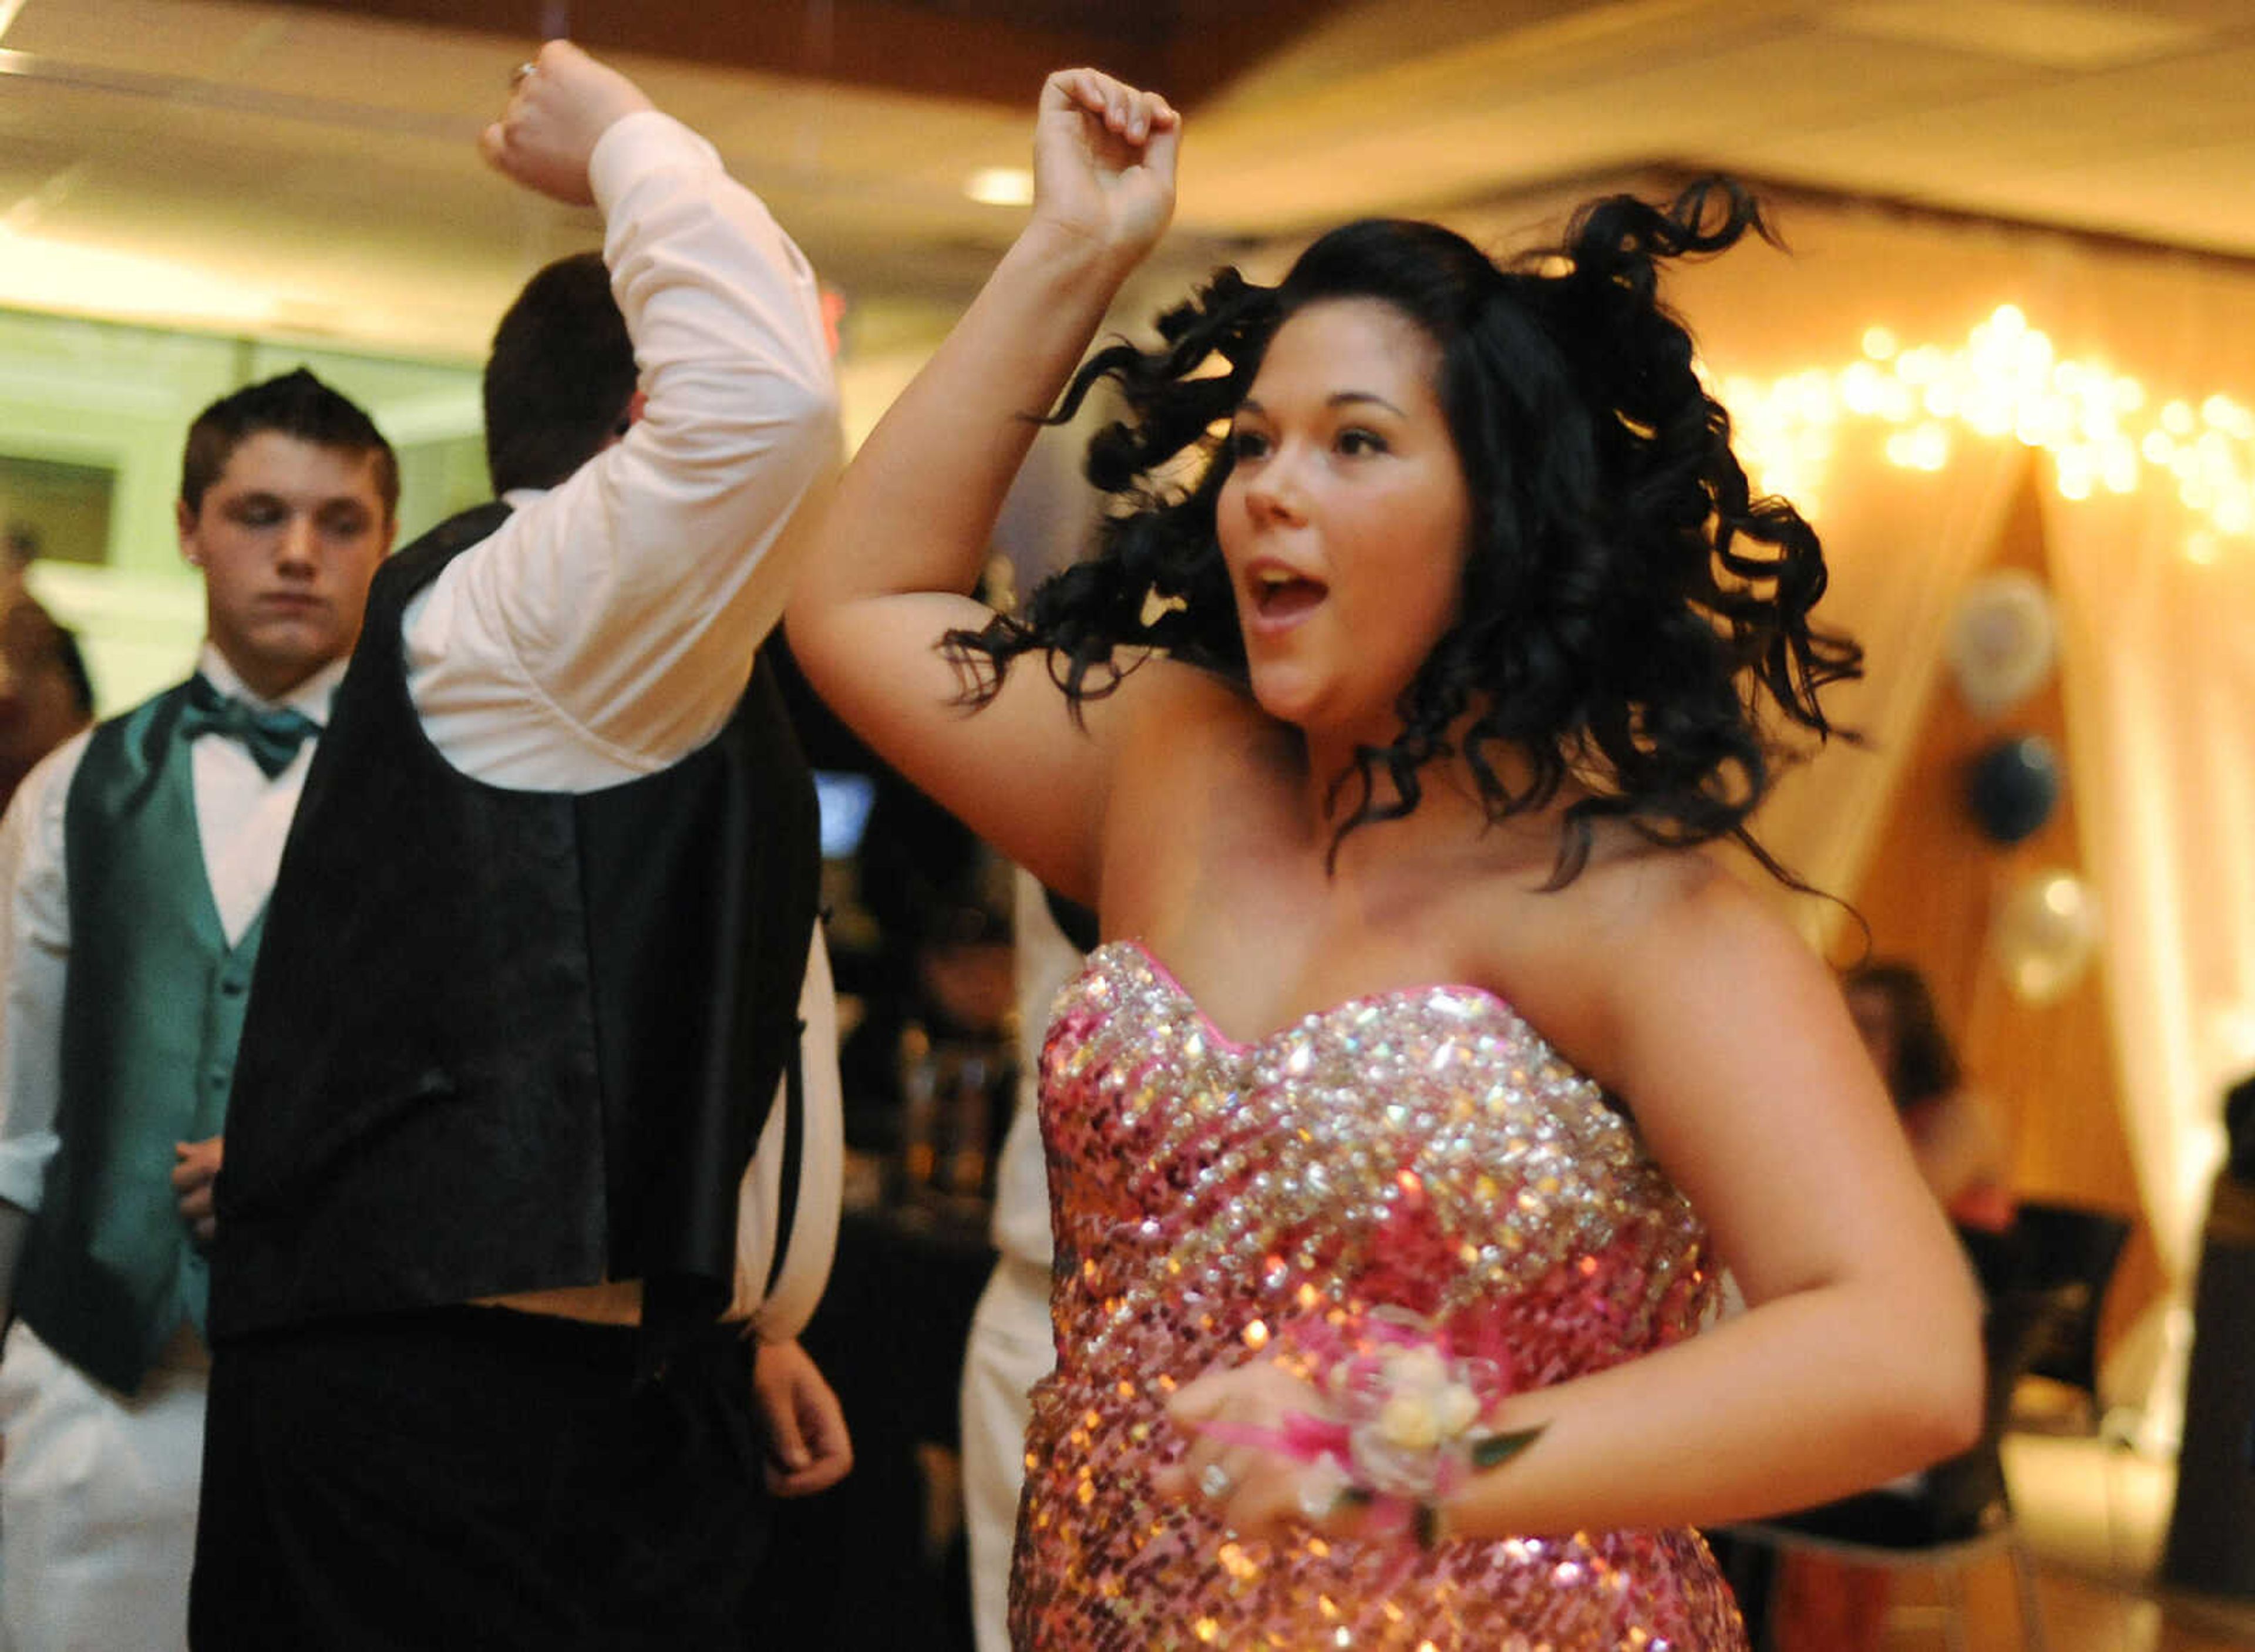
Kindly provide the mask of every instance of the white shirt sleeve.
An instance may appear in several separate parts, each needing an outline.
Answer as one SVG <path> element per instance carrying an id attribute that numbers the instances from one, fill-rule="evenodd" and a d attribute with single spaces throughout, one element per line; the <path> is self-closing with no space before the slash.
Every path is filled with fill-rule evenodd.
<path id="1" fill-rule="evenodd" d="M 843 1133 L 834 991 L 819 922 L 811 946 L 798 1013 L 803 1024 L 799 1175 L 789 1234 L 778 1234 L 787 1127 L 788 1083 L 780 1089 L 752 1164 L 740 1187 L 737 1279 L 729 1318 L 749 1316 L 758 1339 L 776 1342 L 796 1337 L 811 1318 L 826 1283 L 834 1254 L 842 1198 Z M 764 1290 L 779 1241 L 784 1245 L 783 1266 L 771 1291 Z"/>
<path id="2" fill-rule="evenodd" d="M 64 851 L 64 816 L 68 792 L 88 740 L 83 733 L 64 743 L 33 769 L 19 787 L 0 823 L 0 978 L 5 984 L 0 997 L 0 1199 L 31 1212 L 39 1208 L 46 1168 L 58 1144 L 54 1127 L 60 1093 L 61 1016 L 71 939 Z"/>
<path id="3" fill-rule="evenodd" d="M 596 145 L 589 172 L 608 228 L 604 257 L 636 353 L 646 406 L 633 428 L 553 490 L 530 497 L 494 535 L 456 559 L 409 608 L 404 632 L 411 696 L 435 744 L 459 770 L 493 784 L 580 791 L 657 771 L 700 747 L 725 724 L 747 684 L 756 650 L 780 616 L 803 536 L 788 531 L 797 506 L 838 461 L 836 393 L 813 271 L 755 196 L 727 176 L 712 145 L 669 117 L 650 110 L 618 121 Z"/>

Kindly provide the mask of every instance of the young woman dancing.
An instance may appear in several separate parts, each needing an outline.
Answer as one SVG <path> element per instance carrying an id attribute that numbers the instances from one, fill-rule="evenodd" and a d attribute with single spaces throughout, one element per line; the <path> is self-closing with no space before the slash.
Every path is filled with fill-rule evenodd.
<path id="1" fill-rule="evenodd" d="M 1702 847 L 1741 834 L 1772 766 L 1760 711 L 1822 734 L 1818 690 L 1858 668 L 1854 648 L 1809 629 L 1824 570 L 1814 535 L 1784 503 L 1754 500 L 1654 283 L 1662 259 L 1722 250 L 1759 221 L 1734 192 L 1693 193 L 1666 213 L 1624 199 L 1596 203 L 1554 257 L 1505 268 L 1433 225 L 1365 222 L 1325 235 L 1270 290 L 1224 273 L 1162 322 L 1160 349 L 1108 348 L 1071 376 L 1108 304 L 1170 217 L 1179 120 L 1162 98 L 1077 70 L 1043 90 L 1032 219 L 959 325 L 847 470 L 788 621 L 793 649 L 823 695 L 890 762 L 1051 887 L 1099 910 L 1106 940 L 1061 998 L 1044 1056 L 1043 1107 L 1056 1223 L 1057 1371 L 1036 1390 L 1014 1579 L 1013 1634 L 1022 1648 L 1727 1648 L 1743 1644 L 1730 1599 L 1692 1526 L 1819 1501 L 1955 1451 L 1978 1427 L 1976 1297 L 1825 967 Z M 1116 379 L 1128 412 L 1091 447 L 1090 475 L 1116 500 L 1099 550 L 1003 619 L 968 598 L 1000 502 L 1045 409 Z M 1703 1332 L 1725 1263 L 1751 1311 Z"/>

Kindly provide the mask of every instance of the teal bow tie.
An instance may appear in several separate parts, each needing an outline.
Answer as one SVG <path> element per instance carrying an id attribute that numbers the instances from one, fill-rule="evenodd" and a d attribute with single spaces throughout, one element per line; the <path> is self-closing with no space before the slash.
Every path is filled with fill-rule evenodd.
<path id="1" fill-rule="evenodd" d="M 289 765 L 305 739 L 318 733 L 320 727 L 299 711 L 287 708 L 261 709 L 236 698 L 224 695 L 200 673 L 191 679 L 179 725 L 179 738 L 187 742 L 207 734 L 216 734 L 242 744 L 270 780 Z"/>

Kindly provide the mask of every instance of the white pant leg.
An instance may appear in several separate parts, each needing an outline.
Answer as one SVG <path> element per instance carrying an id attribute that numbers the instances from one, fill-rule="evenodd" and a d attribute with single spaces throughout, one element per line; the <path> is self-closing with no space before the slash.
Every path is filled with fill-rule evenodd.
<path id="1" fill-rule="evenodd" d="M 0 1366 L 0 1435 L 5 1438 L 5 1461 L 0 1461 L 0 1606 L 11 1652 L 181 1652 L 186 1642 L 186 1599 L 193 1556 L 207 1377 L 200 1371 L 152 1368 L 139 1395 L 129 1399 L 88 1379 L 19 1322 L 11 1329 Z"/>
<path id="2" fill-rule="evenodd" d="M 974 1633 L 978 1652 L 1008 1652 L 1007 1613 L 1011 1557 L 1023 1469 L 1024 1438 L 1029 1414 L 1029 1390 L 1053 1367 L 1054 1352 L 1049 1314 L 1048 1269 L 1006 1256 L 998 1264 L 976 1309 L 966 1354 L 960 1398 L 963 1477 Z"/>

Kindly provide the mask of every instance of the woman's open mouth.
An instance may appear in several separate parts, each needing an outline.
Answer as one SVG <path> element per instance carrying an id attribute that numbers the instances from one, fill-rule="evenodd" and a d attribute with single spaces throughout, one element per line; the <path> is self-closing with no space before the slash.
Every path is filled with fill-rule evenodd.
<path id="1" fill-rule="evenodd" d="M 1273 563 L 1253 570 L 1250 584 L 1254 610 L 1261 621 L 1272 625 L 1288 624 L 1303 617 L 1323 601 L 1329 593 L 1327 586 Z"/>

